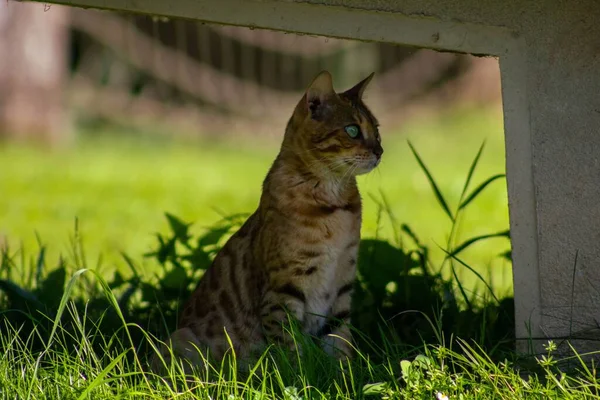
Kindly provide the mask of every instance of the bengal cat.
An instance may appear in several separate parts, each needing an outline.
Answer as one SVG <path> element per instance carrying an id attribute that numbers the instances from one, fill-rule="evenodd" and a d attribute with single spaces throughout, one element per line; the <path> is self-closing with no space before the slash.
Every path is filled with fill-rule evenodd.
<path id="1" fill-rule="evenodd" d="M 210 358 L 221 359 L 230 347 L 226 335 L 230 337 L 237 359 L 244 359 L 271 341 L 294 347 L 285 329 L 290 314 L 304 333 L 321 338 L 326 352 L 339 357 L 351 356 L 351 333 L 348 326 L 353 285 L 355 278 L 361 223 L 361 201 L 355 176 L 370 172 L 379 164 L 383 152 L 377 121 L 362 100 L 363 93 L 373 74 L 345 92 L 334 92 L 331 74 L 324 70 L 313 81 L 296 107 L 286 129 L 281 149 L 265 179 L 258 208 L 222 248 L 185 305 L 177 329 L 170 337 L 173 354 L 186 359 L 193 365 L 203 365 L 202 357 L 197 350 L 210 353 Z M 163 364 L 156 356 L 152 365 L 155 372 Z M 163 347 L 162 355 L 169 363 L 169 351 Z"/>

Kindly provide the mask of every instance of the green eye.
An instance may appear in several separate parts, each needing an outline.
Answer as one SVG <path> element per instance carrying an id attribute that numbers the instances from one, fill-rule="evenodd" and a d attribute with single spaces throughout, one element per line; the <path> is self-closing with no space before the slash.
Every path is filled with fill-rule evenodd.
<path id="1" fill-rule="evenodd" d="M 360 132 L 360 130 L 358 126 L 356 125 L 348 125 L 350 126 L 346 126 L 345 129 L 346 133 L 352 138 L 355 138 L 359 136 Z"/>

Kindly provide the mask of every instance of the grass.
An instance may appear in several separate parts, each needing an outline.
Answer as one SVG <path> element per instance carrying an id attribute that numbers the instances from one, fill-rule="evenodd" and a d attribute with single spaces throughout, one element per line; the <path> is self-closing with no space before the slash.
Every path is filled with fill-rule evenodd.
<path id="1" fill-rule="evenodd" d="M 29 147 L 7 146 L 0 148 L 0 241 L 3 235 L 13 249 L 24 248 L 34 253 L 38 247 L 36 234 L 43 238 L 49 260 L 57 260 L 58 254 L 69 252 L 75 218 L 86 245 L 88 259 L 93 263 L 101 257 L 101 265 L 108 270 L 123 265 L 120 250 L 135 258 L 148 251 L 155 241 L 152 233 L 168 229 L 160 213 L 165 210 L 195 224 L 192 229 L 198 234 L 225 215 L 253 211 L 258 201 L 262 180 L 278 149 L 278 143 L 260 139 L 218 140 L 189 143 L 164 141 L 156 142 L 120 138 L 118 134 L 83 140 L 75 151 L 47 151 Z M 426 233 L 422 240 L 430 246 L 434 259 L 441 260 L 445 254 L 437 247 L 446 245 L 451 224 L 438 205 L 427 180 L 407 146 L 407 138 L 418 149 L 452 208 L 456 206 L 471 160 L 485 139 L 486 149 L 473 179 L 475 184 L 490 176 L 504 171 L 504 147 L 501 116 L 494 110 L 479 110 L 475 112 L 459 112 L 423 120 L 409 121 L 401 131 L 389 132 L 382 128 L 385 152 L 382 164 L 375 172 L 359 180 L 364 201 L 363 237 L 391 238 L 397 226 L 378 220 L 377 211 L 383 194 L 398 224 L 406 223 L 417 231 Z M 459 222 L 456 240 L 508 229 L 506 186 L 503 180 L 493 184 L 482 193 Z M 512 279 L 510 263 L 495 256 L 509 248 L 506 239 L 497 239 L 471 246 L 463 255 L 464 259 L 491 282 L 501 295 L 511 295 Z M 469 272 L 459 268 L 458 275 L 471 290 L 478 280 Z M 148 271 L 155 265 L 147 264 Z"/>
<path id="2" fill-rule="evenodd" d="M 580 373 L 567 375 L 556 368 L 556 361 L 552 359 L 553 344 L 549 342 L 547 355 L 539 360 L 536 367 L 537 373 L 524 377 L 513 359 L 496 363 L 471 340 L 454 339 L 448 342 L 424 345 L 409 352 L 401 351 L 390 342 L 386 343 L 382 361 L 377 362 L 360 351 L 352 362 L 337 362 L 327 357 L 315 346 L 307 346 L 302 354 L 286 354 L 276 348 L 266 351 L 261 358 L 246 369 L 237 370 L 235 360 L 196 371 L 193 376 L 186 376 L 179 365 L 173 363 L 165 375 L 157 376 L 147 371 L 142 343 L 131 340 L 131 336 L 147 335 L 139 325 L 126 323 L 115 296 L 101 277 L 97 276 L 106 296 L 123 323 L 112 332 L 102 332 L 74 307 L 69 306 L 69 292 L 83 275 L 91 272 L 81 270 L 69 283 L 62 299 L 60 311 L 50 323 L 50 334 L 39 329 L 24 333 L 5 319 L 3 333 L 0 337 L 0 398 L 87 399 L 129 398 L 216 399 L 423 399 L 599 399 L 600 388 L 595 371 L 580 363 Z M 31 349 L 36 336 L 45 338 L 42 352 Z M 66 320 L 75 321 L 69 330 Z"/>
<path id="3" fill-rule="evenodd" d="M 235 358 L 185 377 L 181 368 L 173 364 L 165 376 L 157 376 L 147 371 L 146 360 L 161 329 L 172 330 L 177 307 L 197 280 L 197 266 L 189 260 L 192 255 L 207 263 L 229 231 L 221 225 L 204 230 L 225 215 L 253 210 L 258 198 L 261 180 L 278 147 L 274 143 L 218 141 L 182 144 L 106 139 L 84 140 L 75 152 L 44 153 L 40 150 L 13 146 L 1 149 L 0 226 L 11 249 L 18 248 L 20 238 L 29 250 L 3 252 L 0 262 L 0 398 L 88 399 L 119 398 L 234 399 L 515 399 L 600 399 L 600 386 L 595 369 L 583 363 L 576 352 L 571 358 L 577 369 L 567 374 L 558 367 L 554 343 L 548 343 L 546 355 L 535 360 L 519 358 L 512 353 L 512 303 L 503 297 L 510 293 L 510 264 L 497 255 L 508 249 L 506 238 L 486 235 L 507 230 L 506 193 L 502 178 L 487 179 L 503 172 L 503 145 L 499 120 L 493 113 L 483 112 L 444 116 L 406 126 L 401 132 L 390 133 L 385 143 L 387 157 L 378 172 L 360 179 L 365 204 L 364 223 L 352 320 L 358 353 L 352 363 L 338 362 L 326 356 L 313 342 L 297 337 L 304 345 L 302 354 L 289 354 L 274 346 L 247 369 L 236 369 Z M 164 209 L 188 221 L 198 221 L 191 228 L 171 215 L 165 221 L 161 214 Z M 157 249 L 151 231 L 160 231 L 162 245 Z M 75 216 L 84 228 L 71 235 Z M 142 260 L 141 254 L 156 249 L 154 256 Z M 485 137 L 487 145 L 483 154 L 480 145 Z M 114 267 L 124 274 L 109 274 Z M 39 239 L 30 232 L 35 226 Z"/>
<path id="4" fill-rule="evenodd" d="M 559 360 L 552 358 L 557 346 L 549 342 L 546 355 L 529 365 L 511 353 L 498 360 L 489 350 L 481 348 L 476 335 L 438 335 L 437 339 L 411 346 L 403 345 L 382 330 L 382 341 L 372 335 L 366 338 L 362 331 L 353 331 L 359 343 L 355 360 L 338 362 L 326 356 L 315 344 L 298 336 L 295 341 L 303 344 L 303 354 L 287 353 L 273 346 L 246 369 L 237 369 L 235 359 L 197 370 L 193 376 L 185 375 L 180 365 L 169 365 L 166 374 L 159 376 L 148 371 L 146 361 L 152 350 L 151 342 L 156 344 L 153 334 L 134 318 L 143 308 L 137 299 L 128 304 L 123 301 L 123 290 L 116 290 L 95 270 L 79 269 L 70 274 L 71 278 L 59 285 L 48 275 L 40 290 L 32 293 L 42 299 L 45 291 L 58 304 L 44 314 L 34 307 L 13 305 L 0 313 L 0 398 L 57 399 L 159 398 L 180 399 L 454 399 L 600 399 L 600 387 L 595 369 L 583 364 L 576 353 L 571 359 L 579 369 L 567 374 L 557 367 Z M 65 257 L 64 264 L 70 271 L 87 262 L 76 257 Z M 440 331 L 443 311 L 428 321 L 432 330 Z M 38 320 L 34 324 L 17 322 L 16 313 Z M 82 249 L 73 248 L 71 254 L 83 254 Z M 499 323 L 491 329 L 500 330 L 507 328 Z M 64 294 L 57 290 L 56 286 L 65 287 Z M 426 331 L 420 328 L 417 336 Z"/>

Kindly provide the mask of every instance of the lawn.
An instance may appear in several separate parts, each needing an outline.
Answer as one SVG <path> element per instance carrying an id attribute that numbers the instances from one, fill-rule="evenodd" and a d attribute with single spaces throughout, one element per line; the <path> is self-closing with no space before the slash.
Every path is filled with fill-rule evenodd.
<path id="1" fill-rule="evenodd" d="M 76 217 L 81 237 L 85 243 L 88 259 L 106 269 L 123 266 L 121 251 L 137 260 L 155 244 L 154 232 L 164 232 L 167 226 L 162 212 L 168 212 L 194 224 L 193 231 L 198 233 L 224 216 L 241 212 L 250 213 L 255 209 L 260 195 L 261 182 L 277 152 L 279 143 L 250 136 L 234 140 L 203 140 L 195 142 L 152 140 L 88 132 L 75 149 L 51 151 L 12 145 L 0 148 L 0 231 L 13 251 L 23 246 L 30 255 L 38 250 L 36 234 L 47 247 L 48 260 L 56 260 L 59 254 L 70 252 Z M 501 115 L 495 109 L 458 112 L 410 121 L 400 130 L 389 132 L 382 128 L 385 152 L 382 164 L 375 172 L 359 179 L 364 202 L 363 237 L 379 236 L 388 239 L 399 223 L 406 223 L 431 248 L 434 259 L 441 260 L 443 253 L 437 246 L 445 247 L 451 225 L 438 203 L 425 176 L 410 151 L 407 140 L 411 141 L 434 176 L 451 207 L 455 208 L 471 162 L 484 140 L 486 147 L 473 178 L 472 188 L 491 175 L 504 172 L 504 147 Z M 457 242 L 470 237 L 509 229 L 505 180 L 500 179 L 485 189 L 460 220 Z M 506 239 L 494 239 L 471 246 L 462 257 L 480 273 L 491 281 L 500 295 L 512 294 L 512 276 L 509 262 L 496 256 L 510 247 Z M 384 195 L 398 224 L 394 228 L 388 218 L 378 219 L 378 209 Z M 467 288 L 478 282 L 470 272 L 459 269 L 458 273 Z"/>
<path id="2" fill-rule="evenodd" d="M 597 399 L 600 387 L 593 370 L 588 370 L 579 375 L 566 375 L 557 371 L 551 357 L 552 345 L 548 357 L 537 364 L 539 374 L 524 379 L 509 360 L 498 364 L 490 361 L 485 354 L 467 341 L 457 340 L 447 346 L 428 345 L 412 356 L 391 351 L 387 362 L 375 363 L 360 353 L 352 363 L 336 362 L 327 358 L 314 347 L 301 356 L 286 357 L 282 352 L 270 351 L 248 370 L 237 372 L 228 363 L 211 369 L 200 369 L 186 380 L 180 367 L 173 365 L 168 373 L 161 377 L 144 372 L 141 360 L 136 358 L 134 347 L 122 342 L 118 350 L 97 354 L 92 351 L 94 330 L 81 327 L 77 351 L 69 351 L 60 340 L 54 340 L 51 350 L 37 357 L 26 350 L 27 346 L 7 334 L 0 344 L 9 350 L 0 356 L 0 398 L 61 399 L 248 399 L 255 400 L 272 399 L 295 400 L 322 399 L 419 399 L 428 400 L 507 399 Z"/>
<path id="3" fill-rule="evenodd" d="M 364 204 L 362 253 L 374 257 L 358 257 L 359 278 L 355 287 L 352 318 L 357 355 L 351 363 L 339 363 L 323 354 L 313 341 L 298 337 L 304 352 L 289 354 L 274 346 L 246 370 L 225 363 L 197 371 L 187 382 L 176 365 L 164 376 L 147 373 L 146 362 L 154 335 L 164 338 L 164 330 L 172 331 L 179 306 L 195 283 L 197 273 L 185 255 L 144 257 L 157 243 L 155 233 L 187 237 L 176 232 L 184 225 L 168 224 L 164 211 L 190 222 L 193 236 L 211 237 L 210 226 L 231 214 L 253 212 L 258 200 L 262 180 L 278 149 L 278 143 L 250 136 L 217 140 L 181 141 L 133 137 L 117 132 L 85 132 L 74 149 L 50 151 L 14 145 L 0 147 L 0 235 L 10 248 L 0 259 L 0 398 L 86 399 L 173 398 L 182 399 L 522 399 L 599 399 L 596 371 L 574 360 L 580 371 L 566 375 L 557 366 L 552 342 L 545 357 L 521 359 L 513 353 L 514 320 L 511 300 L 501 298 L 512 294 L 511 264 L 499 255 L 510 248 L 506 237 L 477 241 L 461 253 L 454 277 L 443 255 L 452 230 L 452 249 L 476 236 L 508 230 L 506 180 L 497 179 L 478 194 L 453 225 L 411 149 L 409 140 L 429 170 L 453 214 L 458 205 L 468 172 L 483 141 L 487 143 L 466 193 L 473 193 L 481 182 L 504 171 L 502 120 L 497 110 L 471 110 L 408 121 L 401 130 L 386 132 L 383 127 L 384 161 L 375 173 L 359 178 Z M 401 243 L 411 235 L 396 233 L 406 223 L 424 245 Z M 212 239 L 206 241 L 212 255 L 219 244 Z M 482 289 L 484 279 L 494 295 Z"/>

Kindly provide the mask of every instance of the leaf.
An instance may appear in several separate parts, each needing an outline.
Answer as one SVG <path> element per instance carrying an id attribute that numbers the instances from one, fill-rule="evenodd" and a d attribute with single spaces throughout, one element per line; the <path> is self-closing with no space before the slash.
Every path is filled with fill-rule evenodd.
<path id="1" fill-rule="evenodd" d="M 94 380 L 89 383 L 85 391 L 84 390 L 78 398 L 80 400 L 90 398 L 90 395 L 95 388 L 100 385 L 106 382 L 106 377 L 117 365 L 121 360 L 127 353 L 126 351 L 120 354 L 116 357 L 96 376 Z"/>
<path id="2" fill-rule="evenodd" d="M 173 258 L 176 254 L 175 255 L 175 250 L 176 238 L 172 238 L 167 242 L 161 245 L 161 246 L 156 253 L 156 257 L 160 264 L 164 264 L 169 258 Z"/>
<path id="3" fill-rule="evenodd" d="M 190 237 L 188 233 L 189 227 L 193 224 L 187 224 L 183 222 L 179 219 L 173 215 L 165 212 L 165 215 L 171 228 L 173 232 L 175 237 L 182 242 L 186 243 Z"/>
<path id="4" fill-rule="evenodd" d="M 471 165 L 468 172 L 466 180 L 461 193 L 459 203 L 462 202 L 463 197 L 467 190 L 471 180 L 473 174 L 478 163 L 480 157 L 485 146 L 485 140 L 480 147 L 478 152 Z"/>
<path id="5" fill-rule="evenodd" d="M 403 380 L 408 381 L 410 376 L 412 365 L 410 361 L 406 360 L 402 360 L 401 362 L 400 360 L 400 364 Z"/>
<path id="6" fill-rule="evenodd" d="M 194 271 L 200 269 L 205 270 L 211 265 L 212 261 L 208 253 L 204 251 L 201 247 L 197 247 L 191 254 L 182 257 L 183 260 L 190 262 L 191 266 Z"/>
<path id="7" fill-rule="evenodd" d="M 497 174 L 492 176 L 483 182 L 476 188 L 471 193 L 464 201 L 460 204 L 459 209 L 460 210 L 466 207 L 470 202 L 474 200 L 479 193 L 487 186 L 494 181 L 500 178 L 506 177 L 505 176 L 505 174 Z"/>
<path id="8" fill-rule="evenodd" d="M 418 354 L 420 355 L 417 355 L 413 363 L 414 363 L 422 367 L 427 367 L 431 366 L 432 362 L 430 358 L 422 354 Z"/>
<path id="9" fill-rule="evenodd" d="M 123 277 L 121 273 L 119 271 L 115 271 L 114 275 L 113 273 L 113 278 L 111 282 L 110 281 L 109 286 L 111 289 L 115 289 L 119 287 L 126 282 Z"/>
<path id="10" fill-rule="evenodd" d="M 152 304 L 162 301 L 164 297 L 162 292 L 152 285 L 147 283 L 142 283 L 141 288 L 142 297 L 142 301 L 148 302 Z"/>
<path id="11" fill-rule="evenodd" d="M 418 265 L 409 255 L 404 253 L 402 250 L 392 246 L 389 242 L 375 239 L 366 239 L 361 241 L 359 246 L 358 265 L 358 269 L 362 279 L 372 293 L 377 296 L 384 296 L 386 292 L 385 289 L 387 284 L 392 281 L 398 281 L 402 273 L 405 272 L 404 265 L 408 266 L 407 270 L 414 268 Z"/>
<path id="12" fill-rule="evenodd" d="M 158 249 L 156 251 L 152 251 L 144 253 L 143 256 L 145 258 L 157 258 L 158 260 L 159 253 L 161 248 L 164 247 L 165 242 L 161 234 L 160 233 L 156 233 L 155 235 L 159 243 L 158 245 Z"/>
<path id="13" fill-rule="evenodd" d="M 421 168 L 424 171 L 438 201 L 442 208 L 451 220 L 454 222 L 454 218 L 447 203 L 437 185 L 434 179 L 424 163 L 412 145 L 410 141 L 407 142 L 410 148 Z"/>
<path id="14" fill-rule="evenodd" d="M 129 301 L 133 295 L 134 295 L 138 288 L 140 281 L 136 278 L 134 278 L 129 281 L 129 286 L 124 292 L 121 296 L 118 301 L 119 306 L 123 309 L 127 309 Z"/>
<path id="15" fill-rule="evenodd" d="M 458 254 L 464 250 L 471 245 L 479 241 L 491 238 L 500 237 L 509 237 L 509 230 L 505 230 L 497 233 L 481 235 L 479 236 L 473 237 L 465 241 L 458 246 L 449 253 L 448 257 L 452 257 Z"/>
<path id="16" fill-rule="evenodd" d="M 123 258 L 126 262 L 133 274 L 136 278 L 139 278 L 139 275 L 135 266 L 135 264 L 131 258 L 125 252 L 121 251 L 120 253 Z"/>
<path id="17" fill-rule="evenodd" d="M 380 382 L 376 383 L 363 385 L 363 395 L 367 396 L 372 395 L 378 395 L 383 393 L 387 391 L 390 385 L 386 382 Z"/>
<path id="18" fill-rule="evenodd" d="M 413 241 L 418 247 L 422 247 L 422 246 L 417 236 L 407 224 L 402 224 L 401 227 L 401 231 L 405 232 Z"/>
<path id="19" fill-rule="evenodd" d="M 230 231 L 230 226 L 223 226 L 225 227 L 214 228 L 210 230 L 198 240 L 198 247 L 204 247 L 214 245 L 218 243 L 220 239 Z"/>
<path id="20" fill-rule="evenodd" d="M 298 390 L 297 388 L 292 386 L 289 386 L 284 388 L 284 399 L 287 400 L 303 400 L 303 397 L 298 394 Z"/>
<path id="21" fill-rule="evenodd" d="M 161 280 L 161 286 L 168 289 L 178 289 L 182 287 L 186 283 L 187 279 L 187 275 L 185 270 L 181 267 L 175 267 L 164 276 Z"/>

